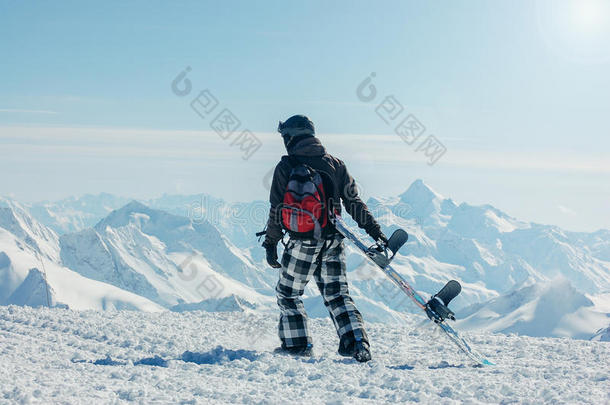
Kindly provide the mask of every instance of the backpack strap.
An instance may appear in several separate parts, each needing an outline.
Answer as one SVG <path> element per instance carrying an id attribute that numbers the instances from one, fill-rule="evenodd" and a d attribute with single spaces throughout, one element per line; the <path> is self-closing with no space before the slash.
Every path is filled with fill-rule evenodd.
<path id="1" fill-rule="evenodd" d="M 291 168 L 292 169 L 293 169 L 301 163 L 296 156 L 292 155 L 286 155 L 282 156 L 281 160 L 288 164 Z"/>

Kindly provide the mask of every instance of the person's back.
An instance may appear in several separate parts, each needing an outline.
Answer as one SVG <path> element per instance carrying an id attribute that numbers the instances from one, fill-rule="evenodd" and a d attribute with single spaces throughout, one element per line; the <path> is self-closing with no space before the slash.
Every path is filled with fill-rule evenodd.
<path id="1" fill-rule="evenodd" d="M 271 206 L 264 245 L 267 252 L 267 262 L 274 268 L 282 268 L 276 290 L 280 312 L 279 336 L 282 341 L 282 348 L 288 352 L 301 354 L 310 352 L 312 341 L 307 328 L 306 313 L 300 298 L 309 279 L 313 276 L 316 281 L 340 339 L 339 353 L 363 361 L 370 361 L 369 344 L 360 313 L 356 308 L 349 294 L 346 276 L 345 256 L 342 238 L 333 227 L 331 221 L 323 221 L 324 225 L 321 235 L 315 238 L 309 233 L 303 234 L 287 227 L 282 220 L 282 211 L 295 208 L 286 205 L 284 201 L 289 181 L 294 174 L 295 167 L 302 165 L 311 171 L 320 174 L 323 181 L 325 216 L 340 212 L 342 203 L 346 210 L 367 233 L 376 240 L 387 241 L 379 226 L 358 194 L 355 182 L 342 161 L 328 154 L 315 134 L 313 123 L 306 116 L 296 115 L 279 125 L 278 130 L 281 134 L 288 153 L 276 166 L 270 193 Z M 285 247 L 281 264 L 277 262 L 277 245 L 283 236 L 282 228 L 287 229 L 290 238 Z"/>

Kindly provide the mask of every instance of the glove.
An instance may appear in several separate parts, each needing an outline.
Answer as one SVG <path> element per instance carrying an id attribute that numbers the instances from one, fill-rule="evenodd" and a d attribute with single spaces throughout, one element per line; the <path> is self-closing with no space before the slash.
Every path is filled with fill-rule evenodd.
<path id="1" fill-rule="evenodd" d="M 376 242 L 379 242 L 384 244 L 382 245 L 387 245 L 388 243 L 388 239 L 382 232 L 376 240 Z"/>
<path id="2" fill-rule="evenodd" d="M 381 230 L 376 230 L 378 231 L 374 232 L 371 234 L 370 235 L 376 242 L 386 246 L 388 242 L 388 238 L 385 236 Z"/>
<path id="3" fill-rule="evenodd" d="M 265 247 L 266 253 L 266 260 L 269 265 L 273 268 L 281 268 L 281 264 L 278 262 L 277 245 L 277 241 L 275 244 L 267 241 L 268 240 L 265 240 L 262 245 L 264 249 Z"/>

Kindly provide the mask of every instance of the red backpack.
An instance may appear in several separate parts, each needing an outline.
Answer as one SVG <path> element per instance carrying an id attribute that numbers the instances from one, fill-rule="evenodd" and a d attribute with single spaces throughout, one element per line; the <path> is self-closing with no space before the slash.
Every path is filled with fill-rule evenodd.
<path id="1" fill-rule="evenodd" d="M 321 175 L 310 167 L 291 158 L 292 169 L 290 173 L 284 196 L 283 202 L 281 206 L 281 213 L 282 225 L 290 234 L 299 238 L 306 238 L 321 239 L 323 230 L 327 226 L 328 220 L 328 210 L 326 196 Z"/>

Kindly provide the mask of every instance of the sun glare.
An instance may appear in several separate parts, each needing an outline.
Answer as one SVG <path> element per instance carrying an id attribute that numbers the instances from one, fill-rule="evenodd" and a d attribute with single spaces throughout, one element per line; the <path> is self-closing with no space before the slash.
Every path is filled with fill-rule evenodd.
<path id="1" fill-rule="evenodd" d="M 604 63 L 610 59 L 610 0 L 537 0 L 536 6 L 539 30 L 546 44 L 556 52 L 568 58 L 590 63 Z"/>
<path id="2" fill-rule="evenodd" d="M 607 32 L 610 24 L 610 2 L 606 0 L 578 0 L 572 2 L 571 13 L 572 20 L 577 30 L 585 33 L 596 34 L 600 34 L 603 32 Z"/>

